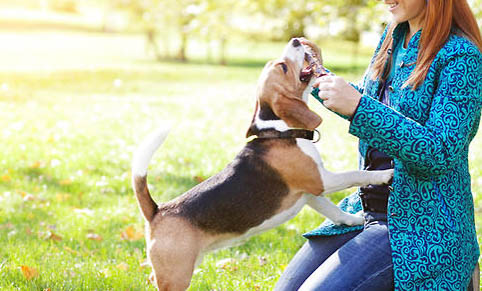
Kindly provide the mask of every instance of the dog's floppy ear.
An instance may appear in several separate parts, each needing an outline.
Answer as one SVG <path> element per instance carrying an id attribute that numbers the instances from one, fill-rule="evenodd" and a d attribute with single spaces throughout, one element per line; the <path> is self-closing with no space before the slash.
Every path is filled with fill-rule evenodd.
<path id="1" fill-rule="evenodd" d="M 278 95 L 272 102 L 271 106 L 274 113 L 288 124 L 288 126 L 295 128 L 301 128 L 306 129 L 313 130 L 319 126 L 322 122 L 322 118 L 318 115 L 309 109 L 305 102 L 300 99 L 295 97 L 291 97 L 284 95 Z"/>

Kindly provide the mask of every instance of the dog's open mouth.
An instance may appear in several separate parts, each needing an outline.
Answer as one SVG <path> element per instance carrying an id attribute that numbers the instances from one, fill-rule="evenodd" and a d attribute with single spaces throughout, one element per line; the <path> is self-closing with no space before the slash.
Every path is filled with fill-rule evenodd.
<path id="1" fill-rule="evenodd" d="M 309 82 L 314 75 L 317 78 L 326 75 L 331 75 L 332 73 L 327 69 L 323 66 L 321 58 L 317 53 L 315 53 L 311 47 L 307 45 L 304 45 L 305 49 L 304 63 L 303 68 L 300 73 L 300 81 L 305 82 Z"/>
<path id="2" fill-rule="evenodd" d="M 315 62 L 311 54 L 307 52 L 305 52 L 305 61 L 304 63 L 305 67 L 301 70 L 300 75 L 300 81 L 305 82 L 311 81 L 310 80 L 314 73 L 314 68 Z"/>

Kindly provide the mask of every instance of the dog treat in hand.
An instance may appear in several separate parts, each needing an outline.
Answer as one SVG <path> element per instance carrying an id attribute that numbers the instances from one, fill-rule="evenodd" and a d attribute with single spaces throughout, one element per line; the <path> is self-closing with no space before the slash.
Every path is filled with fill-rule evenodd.
<path id="1" fill-rule="evenodd" d="M 314 52 L 312 47 L 306 44 L 303 44 L 303 45 L 305 49 L 305 59 L 309 64 L 309 66 L 303 70 L 307 70 L 306 74 L 307 73 L 312 72 L 317 78 L 325 75 L 333 75 L 329 70 L 325 68 L 322 64 L 321 56 L 319 57 L 318 58 L 319 53 Z"/>
<path id="2" fill-rule="evenodd" d="M 321 53 L 314 50 L 309 41 L 302 42 L 305 51 L 305 61 L 309 64 L 306 68 L 302 70 L 301 75 L 301 80 L 309 80 L 309 78 L 312 74 L 316 78 L 328 75 L 335 75 L 324 67 L 321 57 Z M 310 94 L 323 105 L 323 101 L 319 96 L 319 88 L 314 87 Z M 335 112 L 337 114 L 347 120 L 349 117 L 341 115 Z"/>

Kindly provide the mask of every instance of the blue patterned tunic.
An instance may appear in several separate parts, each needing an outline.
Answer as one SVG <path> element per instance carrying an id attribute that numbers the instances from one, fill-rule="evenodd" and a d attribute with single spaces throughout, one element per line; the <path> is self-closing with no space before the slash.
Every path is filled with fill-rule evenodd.
<path id="1" fill-rule="evenodd" d="M 477 132 L 480 120 L 482 101 L 482 55 L 475 44 L 453 32 L 430 66 L 426 79 L 416 90 L 412 91 L 410 86 L 401 88 L 415 67 L 421 30 L 410 41 L 401 66 L 396 68 L 392 84 L 394 88 L 389 97 L 393 107 L 389 107 L 376 100 L 381 82 L 372 80 L 365 76 L 362 86 L 356 87 L 363 95 L 348 131 L 359 138 L 360 166 L 369 146 L 379 149 L 394 158 L 395 174 L 388 204 L 388 220 L 396 290 L 464 290 L 469 283 L 471 274 L 479 256 L 479 251 L 474 220 L 474 209 L 468 163 L 469 145 Z M 343 234 L 363 227 L 336 226 L 328 219 L 319 228 L 307 233 L 304 237 Z M 347 212 L 355 213 L 362 209 L 357 192 L 339 202 L 340 207 Z M 407 23 L 401 23 L 393 32 L 394 43 L 400 41 L 408 27 Z M 386 29 L 379 44 L 386 37 Z"/>

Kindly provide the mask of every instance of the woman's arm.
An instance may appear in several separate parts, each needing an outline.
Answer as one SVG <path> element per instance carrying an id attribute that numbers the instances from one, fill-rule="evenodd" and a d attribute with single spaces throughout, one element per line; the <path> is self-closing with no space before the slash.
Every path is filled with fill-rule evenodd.
<path id="1" fill-rule="evenodd" d="M 480 119 L 482 99 L 482 64 L 480 52 L 475 49 L 450 60 L 440 74 L 438 87 L 432 102 L 429 118 L 424 125 L 408 118 L 389 107 L 365 95 L 361 99 L 350 126 L 349 132 L 363 140 L 371 146 L 401 160 L 408 170 L 416 174 L 424 176 L 431 175 L 440 175 L 447 171 L 458 157 L 458 153 L 464 148 L 468 141 L 471 131 L 478 123 Z"/>

